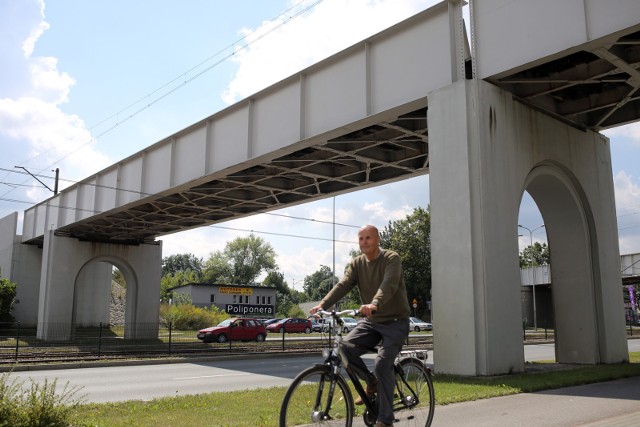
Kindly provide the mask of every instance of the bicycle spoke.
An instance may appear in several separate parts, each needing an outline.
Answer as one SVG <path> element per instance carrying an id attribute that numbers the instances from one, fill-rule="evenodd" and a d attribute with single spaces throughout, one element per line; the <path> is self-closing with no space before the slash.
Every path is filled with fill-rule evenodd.
<path id="1" fill-rule="evenodd" d="M 435 402 L 432 382 L 430 377 L 420 360 L 412 358 L 408 358 L 400 362 L 404 377 L 404 382 L 400 377 L 398 379 L 396 408 L 402 408 L 395 412 L 396 420 L 393 425 L 402 426 L 429 426 L 432 421 Z"/>
<path id="2" fill-rule="evenodd" d="M 336 377 L 330 374 L 328 369 L 321 367 L 315 367 L 303 371 L 293 382 L 288 390 L 282 405 L 280 417 L 280 426 L 336 426 L 350 426 L 353 409 L 351 397 L 347 386 L 342 377 Z M 336 378 L 335 383 L 330 382 L 332 378 Z"/>

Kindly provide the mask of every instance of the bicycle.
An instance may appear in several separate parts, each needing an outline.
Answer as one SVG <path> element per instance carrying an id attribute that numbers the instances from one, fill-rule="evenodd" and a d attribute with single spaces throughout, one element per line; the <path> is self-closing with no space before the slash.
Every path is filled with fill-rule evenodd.
<path id="1" fill-rule="evenodd" d="M 351 426 L 356 415 L 356 411 L 350 387 L 341 372 L 346 363 L 345 356 L 341 348 L 343 327 L 342 315 L 358 316 L 357 310 L 345 310 L 338 312 L 320 311 L 315 315 L 328 316 L 334 319 L 333 326 L 334 333 L 333 348 L 323 348 L 324 362 L 305 369 L 296 376 L 285 394 L 280 411 L 280 427 L 303 426 Z M 400 352 L 394 364 L 396 383 L 394 397 L 394 426 L 430 426 L 434 416 L 435 398 L 430 369 L 425 366 L 427 355 L 426 350 L 411 350 Z M 366 426 L 373 426 L 377 418 L 377 403 L 375 397 L 369 398 L 358 378 L 350 369 L 345 369 L 353 387 L 364 403 L 363 419 Z"/>

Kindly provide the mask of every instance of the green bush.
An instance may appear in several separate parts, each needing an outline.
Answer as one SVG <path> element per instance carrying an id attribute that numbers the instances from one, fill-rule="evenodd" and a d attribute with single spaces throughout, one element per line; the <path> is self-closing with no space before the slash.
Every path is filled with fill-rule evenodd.
<path id="1" fill-rule="evenodd" d="M 16 294 L 16 284 L 5 278 L 0 278 L 0 322 L 13 322 L 14 318 L 11 313 L 13 306 Z"/>
<path id="2" fill-rule="evenodd" d="M 73 411 L 84 401 L 84 397 L 78 397 L 77 394 L 80 389 L 76 387 L 69 387 L 67 382 L 60 392 L 56 393 L 57 380 L 50 382 L 46 381 L 42 385 L 32 381 L 29 391 L 25 389 L 22 383 L 15 380 L 9 381 L 9 373 L 4 373 L 0 378 L 0 427 L 30 427 L 34 426 L 63 427 L 71 426 L 71 419 Z"/>
<path id="3" fill-rule="evenodd" d="M 167 304 L 161 304 L 160 309 L 160 314 L 162 325 L 168 328 L 170 323 L 173 329 L 184 330 L 195 330 L 204 328 L 216 325 L 230 316 L 227 313 L 218 309 L 217 307 L 213 306 L 209 308 L 201 308 L 188 304 L 171 305 Z"/>

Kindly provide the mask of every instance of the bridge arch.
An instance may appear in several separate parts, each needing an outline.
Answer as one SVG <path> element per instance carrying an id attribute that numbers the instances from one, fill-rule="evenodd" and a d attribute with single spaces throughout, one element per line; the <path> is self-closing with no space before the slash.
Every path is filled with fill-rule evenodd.
<path id="1" fill-rule="evenodd" d="M 99 255 L 88 260 L 80 268 L 74 282 L 74 295 L 72 324 L 78 326 L 95 326 L 110 323 L 110 315 L 112 280 L 112 269 L 114 265 L 122 274 L 126 284 L 126 302 L 124 323 L 125 329 L 125 339 L 129 334 L 132 327 L 136 323 L 136 319 L 139 283 L 138 275 L 135 268 L 127 260 L 115 255 Z"/>
<path id="2" fill-rule="evenodd" d="M 600 363 L 599 338 L 598 334 L 602 308 L 598 303 L 596 296 L 602 292 L 599 274 L 598 245 L 596 229 L 593 213 L 589 200 L 579 181 L 569 169 L 556 161 L 545 161 L 533 167 L 525 181 L 525 189 L 535 201 L 542 214 L 549 244 L 552 270 L 552 291 L 556 336 L 556 358 L 558 362 L 577 363 Z"/>

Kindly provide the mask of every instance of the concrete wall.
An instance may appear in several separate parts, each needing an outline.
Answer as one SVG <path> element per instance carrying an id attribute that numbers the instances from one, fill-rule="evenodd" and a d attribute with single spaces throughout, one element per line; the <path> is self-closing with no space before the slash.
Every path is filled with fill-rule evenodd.
<path id="1" fill-rule="evenodd" d="M 16 297 L 19 302 L 15 304 L 13 313 L 16 320 L 25 325 L 36 325 L 38 321 L 38 312 L 40 281 L 42 258 L 42 249 L 31 245 L 26 245 L 16 242 L 14 245 L 14 265 L 12 279 L 17 285 L 17 293 Z"/>
<path id="2" fill-rule="evenodd" d="M 111 288 L 112 270 L 112 264 L 105 262 L 93 262 L 84 266 L 79 273 L 75 285 L 74 322 L 77 326 L 97 326 L 101 323 L 108 324 L 110 319 Z"/>
<path id="3" fill-rule="evenodd" d="M 12 270 L 13 250 L 15 241 L 17 237 L 16 235 L 18 214 L 19 213 L 15 212 L 0 220 L 0 277 L 7 278 L 11 280 Z"/>
<path id="4" fill-rule="evenodd" d="M 524 366 L 521 338 L 521 298 L 518 260 L 517 225 L 520 202 L 526 189 L 536 201 L 544 218 L 551 249 L 551 263 L 554 268 L 554 294 L 555 316 L 558 328 L 557 361 L 579 363 L 611 363 L 626 360 L 628 356 L 625 343 L 613 185 L 608 140 L 599 134 L 574 129 L 513 100 L 510 95 L 483 81 L 470 80 L 457 83 L 429 95 L 429 129 L 431 161 L 432 262 L 434 323 L 445 327 L 435 332 L 434 344 L 438 353 L 436 371 L 475 375 L 489 375 L 522 371 Z"/>
<path id="5" fill-rule="evenodd" d="M 12 313 L 17 321 L 24 325 L 35 325 L 37 322 L 39 286 L 42 256 L 42 250 L 36 246 L 29 246 L 21 244 L 21 236 L 16 234 L 17 228 L 18 213 L 16 212 L 0 220 L 0 267 L 2 271 L 1 276 L 17 284 L 16 302 Z"/>

